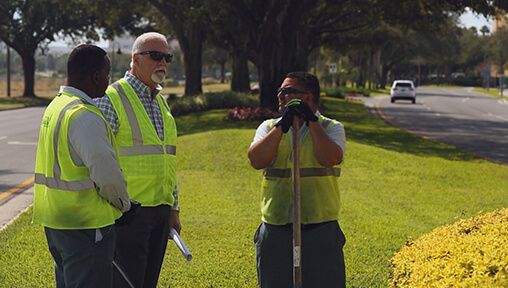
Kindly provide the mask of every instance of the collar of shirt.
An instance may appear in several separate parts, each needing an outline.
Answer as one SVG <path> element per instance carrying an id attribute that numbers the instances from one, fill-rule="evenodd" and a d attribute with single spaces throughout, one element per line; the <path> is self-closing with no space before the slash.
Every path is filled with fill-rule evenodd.
<path id="1" fill-rule="evenodd" d="M 88 104 L 95 106 L 97 106 L 95 102 L 87 94 L 81 90 L 74 87 L 68 86 L 60 86 L 60 92 L 63 92 L 78 96 L 79 97 L 83 98 L 87 103 Z"/>
<path id="2" fill-rule="evenodd" d="M 151 92 L 149 87 L 146 85 L 140 80 L 138 78 L 127 71 L 124 76 L 124 80 L 126 80 L 132 87 L 137 95 L 143 95 L 141 96 L 151 97 L 151 99 L 155 99 L 155 96 L 161 92 L 162 88 L 159 84 L 156 88 L 155 88 L 153 92 Z"/>

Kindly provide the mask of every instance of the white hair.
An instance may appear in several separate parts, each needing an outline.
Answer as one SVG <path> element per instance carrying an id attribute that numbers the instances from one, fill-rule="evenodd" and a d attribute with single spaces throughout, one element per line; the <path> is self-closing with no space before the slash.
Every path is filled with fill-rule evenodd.
<path id="1" fill-rule="evenodd" d="M 146 32 L 148 33 L 144 33 L 137 37 L 132 47 L 132 54 L 142 52 L 143 47 L 147 40 L 157 39 L 157 38 L 167 43 L 167 39 L 164 35 L 157 32 Z M 130 67 L 132 68 L 133 64 L 133 59 L 131 59 Z"/>
<path id="2" fill-rule="evenodd" d="M 163 35 L 159 33 L 155 32 L 147 32 L 137 37 L 132 47 L 132 52 L 133 54 L 139 52 L 140 52 L 147 40 L 157 38 L 167 43 L 167 38 Z"/>

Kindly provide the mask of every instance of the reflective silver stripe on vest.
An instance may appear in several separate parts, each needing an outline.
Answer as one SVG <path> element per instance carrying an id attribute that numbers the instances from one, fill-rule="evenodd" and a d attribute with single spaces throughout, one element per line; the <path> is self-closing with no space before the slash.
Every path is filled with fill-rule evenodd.
<path id="1" fill-rule="evenodd" d="M 138 122 L 133 108 L 125 93 L 122 88 L 120 84 L 116 82 L 110 85 L 116 90 L 120 97 L 123 105 L 126 112 L 127 118 L 131 128 L 132 138 L 133 142 L 133 146 L 143 146 L 143 140 L 141 130 Z"/>
<path id="2" fill-rule="evenodd" d="M 90 178 L 86 179 L 73 181 L 66 181 L 61 179 L 61 168 L 59 163 L 58 154 L 58 143 L 59 133 L 61 125 L 61 121 L 66 111 L 73 107 L 77 105 L 84 104 L 83 101 L 77 99 L 72 101 L 65 106 L 60 113 L 57 122 L 54 133 L 54 162 L 53 173 L 54 177 L 46 177 L 45 175 L 38 173 L 35 174 L 35 183 L 38 184 L 44 185 L 49 188 L 70 191 L 79 191 L 83 190 L 92 189 L 96 187 L 94 182 Z"/>
<path id="3" fill-rule="evenodd" d="M 340 175 L 341 168 L 333 167 L 326 167 L 324 168 L 300 168 L 300 177 L 313 177 L 332 176 L 339 177 Z M 269 168 L 264 170 L 263 175 L 270 178 L 290 178 L 292 173 L 291 174 L 291 169 L 283 169 Z"/>
<path id="4" fill-rule="evenodd" d="M 154 154 L 164 154 L 163 146 L 159 145 L 143 145 L 143 140 L 141 130 L 135 114 L 134 110 L 123 89 L 119 83 L 116 82 L 110 85 L 116 90 L 120 97 L 126 113 L 128 121 L 131 127 L 131 135 L 133 142 L 133 146 L 129 147 L 118 147 L 119 155 L 122 156 L 149 155 Z M 176 146 L 172 145 L 166 145 L 165 148 L 167 154 L 176 155 Z"/>
<path id="5" fill-rule="evenodd" d="M 69 191 L 80 191 L 85 190 L 92 189 L 96 188 L 94 182 L 89 179 L 80 180 L 72 181 L 67 181 L 56 178 L 47 177 L 44 175 L 39 173 L 35 173 L 35 183 L 38 184 L 44 185 L 49 188 L 62 190 Z"/>
<path id="6" fill-rule="evenodd" d="M 164 154 L 163 146 L 159 145 L 146 145 L 142 146 L 119 147 L 118 148 L 119 154 L 122 156 L 128 156 L 145 155 L 160 154 Z M 176 146 L 172 145 L 167 145 L 165 146 L 166 154 L 175 155 L 176 155 Z"/>

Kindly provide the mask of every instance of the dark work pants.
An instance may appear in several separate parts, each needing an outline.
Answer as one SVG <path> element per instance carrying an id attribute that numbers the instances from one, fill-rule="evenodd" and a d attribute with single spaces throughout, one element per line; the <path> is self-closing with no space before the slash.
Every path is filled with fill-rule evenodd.
<path id="1" fill-rule="evenodd" d="M 97 229 L 71 230 L 58 230 L 45 227 L 45 232 L 49 249 L 55 262 L 55 275 L 57 288 L 80 288 L 84 287 L 97 288 L 111 288 L 113 283 L 113 271 L 112 263 L 114 251 L 115 235 L 115 230 L 113 225 L 99 229 L 102 237 L 98 237 Z"/>
<path id="2" fill-rule="evenodd" d="M 301 253 L 302 283 L 303 287 L 335 288 L 340 287 L 345 287 L 345 268 L 343 250 L 345 238 L 336 220 L 318 225 L 314 224 L 302 229 Z M 290 225 L 279 226 L 262 223 L 256 231 L 254 239 L 256 250 L 256 255 L 258 279 L 258 283 L 261 288 L 288 288 L 293 287 L 293 233 Z"/>
<path id="3" fill-rule="evenodd" d="M 161 205 L 154 207 L 140 207 L 133 220 L 129 225 L 118 227 L 116 229 L 117 237 L 115 251 L 115 259 L 124 269 L 132 281 L 136 288 L 154 288 L 156 287 L 164 257 L 168 239 L 169 231 L 169 224 L 170 206 L 166 205 Z M 114 287 L 124 287 L 129 288 L 129 285 L 115 268 L 114 273 Z"/>

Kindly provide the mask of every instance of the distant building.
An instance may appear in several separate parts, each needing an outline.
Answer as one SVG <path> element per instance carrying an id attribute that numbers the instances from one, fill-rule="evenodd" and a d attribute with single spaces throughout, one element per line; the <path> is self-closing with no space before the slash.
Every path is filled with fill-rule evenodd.
<path id="1" fill-rule="evenodd" d="M 506 26 L 506 19 L 508 15 L 508 14 L 504 13 L 504 17 L 498 17 L 494 18 L 493 25 L 493 32 L 496 32 L 498 28 L 505 26 Z"/>
<path id="2" fill-rule="evenodd" d="M 501 16 L 499 17 L 495 17 L 493 23 L 493 33 L 495 33 L 499 28 L 504 27 L 507 25 L 507 18 L 508 14 L 507 13 L 503 11 L 502 15 L 505 17 Z M 500 65 L 498 64 L 492 64 L 490 72 L 491 72 L 491 76 L 495 77 L 499 77 L 500 71 Z M 503 74 L 506 75 L 508 71 L 504 70 Z M 504 58 L 506 59 L 506 55 Z"/>

